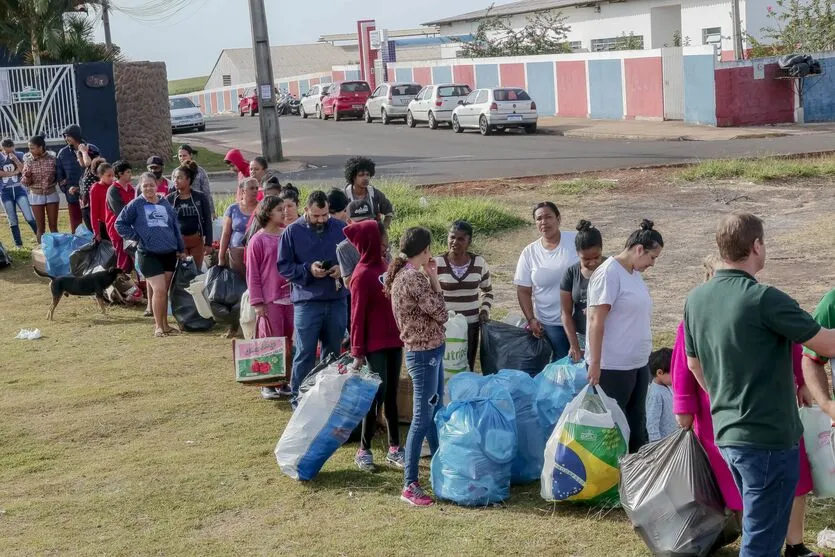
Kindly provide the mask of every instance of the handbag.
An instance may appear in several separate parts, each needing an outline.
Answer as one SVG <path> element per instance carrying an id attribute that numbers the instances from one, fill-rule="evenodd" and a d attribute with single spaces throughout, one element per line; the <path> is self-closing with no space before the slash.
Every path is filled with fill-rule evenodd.
<path id="1" fill-rule="evenodd" d="M 286 367 L 287 339 L 283 337 L 274 337 L 266 317 L 259 316 L 256 322 L 256 332 L 261 319 L 265 321 L 266 337 L 247 340 L 233 339 L 233 351 L 235 367 L 236 382 L 261 386 L 289 380 L 289 371 Z"/>

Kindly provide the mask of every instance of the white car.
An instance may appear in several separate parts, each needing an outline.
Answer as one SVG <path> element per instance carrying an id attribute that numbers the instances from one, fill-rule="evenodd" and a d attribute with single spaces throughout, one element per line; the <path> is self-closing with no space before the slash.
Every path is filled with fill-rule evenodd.
<path id="1" fill-rule="evenodd" d="M 169 98 L 170 116 L 172 132 L 188 129 L 194 129 L 200 132 L 205 131 L 206 126 L 204 116 L 199 106 L 195 106 L 189 98 L 183 97 Z"/>
<path id="2" fill-rule="evenodd" d="M 376 88 L 366 103 L 364 118 L 367 123 L 372 123 L 374 119 L 380 119 L 385 126 L 393 119 L 406 119 L 408 107 L 411 101 L 421 90 L 421 85 L 414 83 L 391 83 L 381 85 Z"/>
<path id="3" fill-rule="evenodd" d="M 437 84 L 424 87 L 409 104 L 406 120 L 409 127 L 414 128 L 417 122 L 427 122 L 431 129 L 437 129 L 439 123 L 451 121 L 452 113 L 458 103 L 470 94 L 471 88 L 465 84 Z"/>
<path id="4" fill-rule="evenodd" d="M 305 93 L 302 96 L 300 104 L 299 115 L 305 119 L 313 115 L 318 116 L 320 113 L 321 102 L 327 94 L 331 84 L 318 84 L 313 86 Z"/>
<path id="5" fill-rule="evenodd" d="M 523 128 L 527 134 L 536 133 L 538 116 L 535 103 L 523 88 L 508 87 L 510 88 L 479 89 L 470 93 L 453 112 L 452 119 L 452 126 L 455 133 L 460 133 L 467 129 L 478 129 L 482 135 L 489 135 L 495 130 L 503 130 L 511 128 Z"/>

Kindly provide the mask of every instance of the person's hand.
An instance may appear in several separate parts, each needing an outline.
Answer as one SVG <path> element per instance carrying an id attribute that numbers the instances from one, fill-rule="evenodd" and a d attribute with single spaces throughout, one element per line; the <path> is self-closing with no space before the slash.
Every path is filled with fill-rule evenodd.
<path id="1" fill-rule="evenodd" d="M 205 247 L 204 245 L 204 255 L 208 256 L 209 255 L 212 253 L 212 248 L 210 245 L 206 245 Z"/>
<path id="2" fill-rule="evenodd" d="M 327 275 L 332 278 L 336 280 L 337 280 L 342 277 L 341 276 L 341 270 L 339 266 L 340 265 L 334 265 L 327 271 Z"/>
<path id="3" fill-rule="evenodd" d="M 176 256 L 180 261 L 184 261 L 187 259 L 188 255 L 184 252 L 177 252 Z"/>
<path id="4" fill-rule="evenodd" d="M 430 259 L 423 265 L 424 272 L 430 277 L 437 277 L 438 268 L 437 263 L 434 259 Z"/>
<path id="5" fill-rule="evenodd" d="M 598 385 L 600 380 L 601 373 L 601 369 L 599 364 L 590 364 L 588 367 L 588 379 L 589 385 L 594 386 Z"/>
<path id="6" fill-rule="evenodd" d="M 829 400 L 820 405 L 821 410 L 829 416 L 831 420 L 835 423 L 835 401 Z"/>
<path id="7" fill-rule="evenodd" d="M 88 153 L 89 148 L 88 144 L 83 143 L 78 146 L 78 151 L 85 154 Z"/>
<path id="8" fill-rule="evenodd" d="M 221 267 L 225 267 L 227 266 L 226 261 L 226 259 L 224 255 L 219 255 L 218 260 L 218 266 Z"/>
<path id="9" fill-rule="evenodd" d="M 812 392 L 805 385 L 797 389 L 797 402 L 799 407 L 811 407 L 814 403 L 814 398 L 811 393 Z"/>
<path id="10" fill-rule="evenodd" d="M 259 317 L 265 317 L 266 315 L 266 306 L 263 304 L 257 304 L 252 306 L 258 318 Z"/>
<path id="11" fill-rule="evenodd" d="M 353 369 L 357 369 L 358 370 L 362 368 L 365 364 L 365 358 L 363 357 L 355 357 L 352 365 Z"/>
<path id="12" fill-rule="evenodd" d="M 571 347 L 568 354 L 573 362 L 578 362 L 582 360 L 582 350 L 578 347 Z"/>
<path id="13" fill-rule="evenodd" d="M 536 319 L 534 318 L 528 321 L 528 327 L 532 334 L 537 338 L 543 338 L 543 329 L 541 323 Z"/>
<path id="14" fill-rule="evenodd" d="M 72 195 L 76 195 L 80 192 L 79 187 L 75 186 L 68 188 L 68 194 Z"/>
<path id="15" fill-rule="evenodd" d="M 328 275 L 328 271 L 324 270 L 319 262 L 314 262 L 310 267 L 310 271 L 314 278 L 319 279 L 324 278 Z"/>
<path id="16" fill-rule="evenodd" d="M 490 320 L 489 313 L 487 310 L 481 310 L 479 314 L 479 322 L 483 324 L 488 322 Z"/>
<path id="17" fill-rule="evenodd" d="M 685 429 L 692 429 L 694 422 L 694 414 L 676 414 L 675 418 L 680 428 Z"/>

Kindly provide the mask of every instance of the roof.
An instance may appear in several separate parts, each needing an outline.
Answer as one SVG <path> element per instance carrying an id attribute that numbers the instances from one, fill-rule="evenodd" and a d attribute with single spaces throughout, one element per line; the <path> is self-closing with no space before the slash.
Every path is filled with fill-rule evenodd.
<path id="1" fill-rule="evenodd" d="M 437 35 L 440 29 L 429 27 L 422 27 L 416 29 L 388 30 L 387 32 L 389 39 L 422 36 Z M 357 32 L 350 33 L 326 35 L 320 36 L 319 41 L 322 42 L 358 42 Z"/>
<path id="2" fill-rule="evenodd" d="M 489 11 L 489 16 L 508 16 L 555 9 L 590 3 L 594 0 L 523 0 L 506 4 L 493 6 Z M 488 8 L 485 9 L 469 12 L 456 16 L 449 17 L 425 23 L 422 25 L 434 26 L 453 23 L 462 21 L 477 20 L 482 19 L 488 15 Z"/>
<path id="3" fill-rule="evenodd" d="M 359 62 L 359 55 L 356 46 L 339 47 L 326 43 L 314 43 L 310 44 L 271 46 L 271 51 L 274 79 L 320 72 L 330 72 L 333 65 L 351 65 Z M 225 49 L 221 52 L 221 58 L 225 54 L 229 59 L 242 73 L 247 72 L 255 73 L 255 65 L 253 51 L 250 47 L 249 48 Z"/>

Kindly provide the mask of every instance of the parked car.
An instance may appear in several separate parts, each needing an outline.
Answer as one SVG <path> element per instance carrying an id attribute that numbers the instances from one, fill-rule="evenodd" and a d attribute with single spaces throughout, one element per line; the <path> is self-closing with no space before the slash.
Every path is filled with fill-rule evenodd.
<path id="1" fill-rule="evenodd" d="M 254 117 L 259 111 L 259 101 L 256 88 L 249 88 L 239 98 L 239 102 L 238 111 L 241 117 L 248 113 L 250 116 Z"/>
<path id="2" fill-rule="evenodd" d="M 347 81 L 335 83 L 330 87 L 327 95 L 321 103 L 320 113 L 322 118 L 326 120 L 331 116 L 337 121 L 346 116 L 361 118 L 364 114 L 366 102 L 371 94 L 370 85 L 365 81 Z"/>
<path id="3" fill-rule="evenodd" d="M 407 110 L 410 102 L 421 90 L 421 85 L 414 83 L 391 83 L 381 85 L 374 91 L 366 103 L 364 119 L 368 123 L 372 123 L 374 119 L 381 119 L 384 125 L 389 124 L 392 119 L 406 119 Z"/>
<path id="4" fill-rule="evenodd" d="M 172 132 L 188 129 L 194 129 L 202 132 L 206 128 L 204 116 L 199 106 L 196 106 L 189 98 L 181 97 L 169 99 L 170 116 Z"/>
<path id="5" fill-rule="evenodd" d="M 453 112 L 452 119 L 453 130 L 457 133 L 461 133 L 465 129 L 479 129 L 482 135 L 489 135 L 495 130 L 503 130 L 511 128 L 523 128 L 527 134 L 536 134 L 538 118 L 536 104 L 525 90 L 521 88 L 498 88 L 494 89 L 479 89 L 470 93 Z"/>
<path id="6" fill-rule="evenodd" d="M 299 113 L 300 116 L 305 119 L 311 115 L 316 115 L 317 118 L 321 118 L 320 111 L 322 101 L 327 94 L 331 84 L 318 84 L 311 87 L 307 92 L 302 95 Z"/>
<path id="7" fill-rule="evenodd" d="M 468 84 L 437 84 L 424 87 L 408 105 L 406 121 L 410 128 L 414 128 L 418 122 L 427 122 L 431 129 L 437 129 L 439 123 L 447 123 L 451 122 L 452 113 L 459 101 L 464 99 L 472 91 Z"/>

